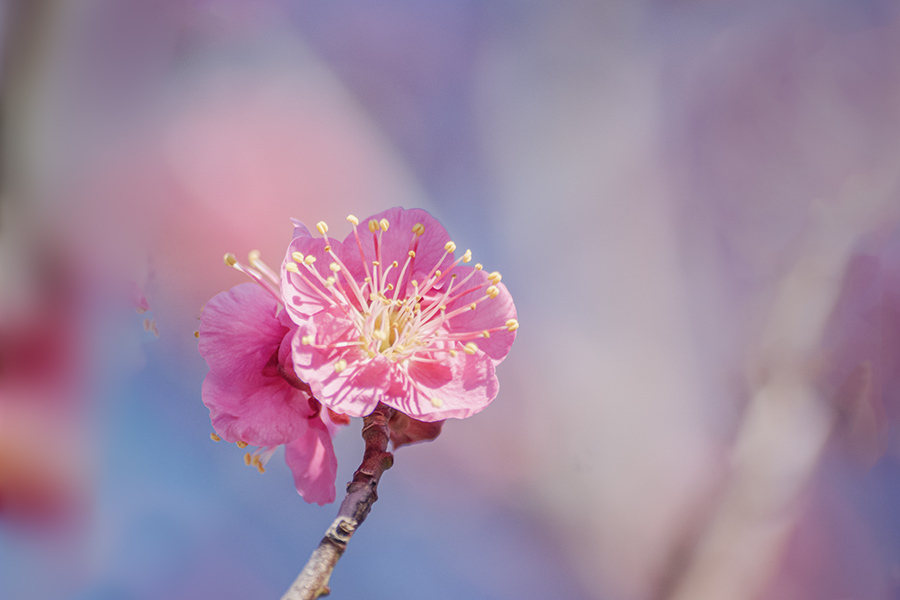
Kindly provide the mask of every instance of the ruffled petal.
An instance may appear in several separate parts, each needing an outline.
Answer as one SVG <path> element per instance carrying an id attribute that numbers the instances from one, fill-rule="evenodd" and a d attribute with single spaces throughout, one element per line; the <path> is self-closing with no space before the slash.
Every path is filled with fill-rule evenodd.
<path id="1" fill-rule="evenodd" d="M 395 207 L 373 215 L 357 227 L 366 263 L 371 265 L 371 261 L 376 259 L 375 246 L 375 238 L 380 237 L 381 257 L 382 265 L 387 265 L 396 260 L 399 266 L 389 273 L 386 282 L 396 285 L 403 265 L 407 260 L 410 249 L 415 249 L 415 257 L 411 262 L 411 267 L 404 276 L 404 284 L 414 279 L 421 281 L 434 269 L 447 269 L 453 261 L 452 254 L 445 256 L 445 244 L 450 241 L 450 236 L 441 224 L 425 210 Z M 372 220 L 379 221 L 385 218 L 389 224 L 387 232 L 373 234 L 368 230 L 367 223 Z M 352 233 L 344 240 L 345 248 L 356 247 L 357 243 Z M 412 228 L 419 224 L 424 227 L 424 233 L 417 237 Z M 356 248 L 357 256 L 360 251 Z"/>
<path id="2" fill-rule="evenodd" d="M 499 385 L 495 373 L 493 360 L 481 351 L 471 355 L 461 352 L 437 363 L 412 362 L 404 375 L 406 382 L 402 385 L 391 387 L 382 399 L 384 403 L 418 420 L 432 422 L 450 418 L 466 418 L 484 409 L 497 396 Z"/>
<path id="3" fill-rule="evenodd" d="M 377 406 L 381 392 L 387 388 L 390 382 L 390 365 L 388 360 L 381 355 L 371 358 L 356 345 L 334 347 L 335 344 L 354 342 L 357 336 L 353 323 L 337 308 L 332 308 L 313 315 L 299 327 L 292 344 L 294 369 L 299 378 L 309 383 L 313 393 L 318 400 L 336 412 L 357 417 L 368 415 Z M 336 365 L 341 359 L 347 364 L 343 370 L 336 370 Z M 314 341 L 310 344 L 303 344 L 304 336 L 308 336 Z"/>
<path id="4" fill-rule="evenodd" d="M 478 303 L 475 310 L 466 310 L 447 321 L 447 328 L 450 333 L 477 332 L 505 326 L 506 322 L 517 317 L 514 302 L 504 283 L 497 283 L 498 295 L 494 298 L 486 299 Z M 507 356 L 515 339 L 516 333 L 504 329 L 490 333 L 490 337 L 476 340 L 475 344 L 497 364 Z M 471 278 L 464 285 L 467 290 L 482 284 L 489 284 L 488 274 L 480 270 L 475 270 L 470 267 L 458 266 L 453 271 L 461 280 L 471 274 Z M 448 312 L 467 305 L 485 294 L 486 286 L 448 303 Z"/>
<path id="5" fill-rule="evenodd" d="M 202 313 L 199 329 L 199 351 L 212 371 L 219 373 L 222 378 L 236 383 L 257 377 L 281 342 L 288 330 L 276 316 L 278 306 L 276 300 L 260 286 L 252 283 L 243 283 L 217 295 L 206 304 Z"/>
<path id="6" fill-rule="evenodd" d="M 231 442 L 242 441 L 252 445 L 267 446 L 283 444 L 306 432 L 308 418 L 312 413 L 308 401 L 308 395 L 290 385 L 280 374 L 278 353 L 282 340 L 291 332 L 276 317 L 277 302 L 258 285 L 247 283 L 215 296 L 205 307 L 200 323 L 200 352 L 211 368 L 202 386 L 202 400 L 209 409 L 213 427 L 218 435 Z"/>
<path id="7" fill-rule="evenodd" d="M 285 446 L 285 460 L 293 475 L 297 491 L 307 502 L 322 505 L 333 502 L 336 497 L 335 481 L 337 468 L 337 461 L 334 451 L 331 437 L 325 425 L 319 418 L 310 420 L 309 427 L 305 434 Z"/>

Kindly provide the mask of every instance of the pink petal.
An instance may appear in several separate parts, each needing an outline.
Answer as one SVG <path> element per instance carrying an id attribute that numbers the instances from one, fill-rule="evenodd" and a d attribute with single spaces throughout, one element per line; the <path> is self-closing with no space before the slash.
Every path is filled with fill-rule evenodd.
<path id="1" fill-rule="evenodd" d="M 379 355 L 371 359 L 356 346 L 332 348 L 320 347 L 342 342 L 355 341 L 357 334 L 354 325 L 338 308 L 332 308 L 313 315 L 299 327 L 292 344 L 294 369 L 298 376 L 309 384 L 316 398 L 334 411 L 351 416 L 366 416 L 377 406 L 381 392 L 388 387 L 390 366 L 386 358 Z M 347 367 L 338 373 L 334 366 L 341 358 L 347 362 Z M 311 336 L 316 344 L 305 345 L 301 342 L 304 336 Z"/>
<path id="2" fill-rule="evenodd" d="M 504 326 L 509 319 L 516 319 L 516 310 L 511 295 L 503 283 L 496 284 L 499 294 L 494 298 L 484 300 L 478 303 L 474 311 L 465 311 L 450 319 L 448 328 L 450 332 L 477 332 Z M 489 338 L 482 338 L 475 341 L 478 348 L 489 356 L 498 364 L 508 355 L 517 332 L 510 332 L 504 328 L 500 331 L 492 332 Z M 486 287 L 458 298 L 448 304 L 448 312 L 471 303 L 484 295 Z M 489 285 L 488 274 L 483 271 L 474 271 L 471 278 L 464 285 L 465 289 L 485 283 Z M 461 281 L 474 270 L 470 267 L 457 266 L 453 271 Z"/>
<path id="3" fill-rule="evenodd" d="M 337 462 L 330 435 L 320 419 L 312 419 L 305 434 L 285 446 L 285 460 L 292 472 L 297 492 L 308 502 L 323 505 L 334 501 L 336 496 L 335 483 Z"/>
<path id="4" fill-rule="evenodd" d="M 389 226 L 388 231 L 381 234 L 382 263 L 386 265 L 396 260 L 400 266 L 389 274 L 387 281 L 396 285 L 402 266 L 407 259 L 411 244 L 414 242 L 416 255 L 412 263 L 413 267 L 403 279 L 407 282 L 412 279 L 423 280 L 434 268 L 447 269 L 453 260 L 452 255 L 445 257 L 445 244 L 450 240 L 450 236 L 441 224 L 427 212 L 421 209 L 406 209 L 395 207 L 371 216 L 357 227 L 368 265 L 375 259 L 374 235 L 368 230 L 367 223 L 371 220 L 387 219 Z M 344 240 L 345 249 L 354 248 L 358 257 L 359 253 L 355 238 L 352 233 Z M 424 234 L 417 237 L 411 229 L 420 222 L 424 227 Z"/>
<path id="5" fill-rule="evenodd" d="M 242 441 L 255 446 L 273 446 L 286 443 L 303 434 L 307 428 L 308 419 L 312 412 L 309 407 L 308 396 L 287 384 L 280 376 L 261 378 L 255 381 L 237 384 L 210 372 L 202 384 L 202 399 L 210 411 L 210 417 L 214 430 L 224 439 L 231 442 Z"/>
<path id="6" fill-rule="evenodd" d="M 411 363 L 408 372 L 408 382 L 404 385 L 391 387 L 382 400 L 386 404 L 416 419 L 427 422 L 433 422 L 449 418 L 465 418 L 483 410 L 497 395 L 499 388 L 492 359 L 482 352 L 471 355 L 459 351 L 456 357 L 448 357 L 439 363 Z M 436 398 L 441 406 L 435 406 L 432 401 Z M 395 377 L 401 376 L 395 371 Z"/>
<path id="7" fill-rule="evenodd" d="M 299 436 L 307 429 L 307 419 L 311 414 L 307 395 L 289 385 L 279 373 L 278 352 L 283 339 L 291 331 L 280 323 L 275 313 L 278 305 L 269 294 L 257 285 L 249 283 L 237 286 L 214 297 L 206 306 L 201 317 L 199 350 L 211 368 L 202 387 L 203 402 L 209 408 L 213 427 L 220 436 L 229 441 L 240 441 L 262 446 L 282 444 Z"/>
<path id="8" fill-rule="evenodd" d="M 288 330 L 276 317 L 277 301 L 257 284 L 245 283 L 217 295 L 207 303 L 202 312 L 199 330 L 199 351 L 211 369 L 225 376 L 238 380 L 254 377 L 268 362 L 273 352 L 277 349 Z"/>

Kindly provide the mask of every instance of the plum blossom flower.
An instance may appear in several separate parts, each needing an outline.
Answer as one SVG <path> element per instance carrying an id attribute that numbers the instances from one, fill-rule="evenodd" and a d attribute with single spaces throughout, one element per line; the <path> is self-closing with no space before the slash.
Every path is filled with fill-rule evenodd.
<path id="1" fill-rule="evenodd" d="M 494 369 L 508 354 L 518 327 L 514 303 L 498 272 L 486 273 L 480 264 L 470 266 L 471 250 L 455 257 L 456 245 L 439 222 L 423 210 L 394 208 L 372 216 L 363 227 L 354 215 L 347 218 L 353 230 L 342 242 L 328 237 L 328 226 L 322 221 L 315 226 L 321 237 L 314 237 L 306 226 L 295 221 L 294 236 L 282 266 L 282 296 L 286 312 L 298 329 L 291 342 L 293 367 L 298 377 L 308 383 L 315 398 L 336 412 L 352 416 L 367 416 L 381 402 L 419 421 L 433 422 L 448 418 L 465 418 L 482 410 L 496 397 L 499 387 Z"/>
<path id="2" fill-rule="evenodd" d="M 249 267 L 238 263 L 232 255 L 226 255 L 226 262 L 250 276 L 257 284 L 245 283 L 217 295 L 204 306 L 198 333 L 200 352 L 210 368 L 202 386 L 202 400 L 209 409 L 214 432 L 211 439 L 235 442 L 239 447 L 258 446 L 257 450 L 244 456 L 245 463 L 262 471 L 278 446 L 285 445 L 285 459 L 293 474 L 296 489 L 307 502 L 330 503 L 335 499 L 335 480 L 337 464 L 331 440 L 339 425 L 347 424 L 349 419 L 324 409 L 313 396 L 308 386 L 295 376 L 292 364 L 291 340 L 297 328 L 281 308 L 278 277 L 260 261 L 257 253 L 251 253 Z"/>

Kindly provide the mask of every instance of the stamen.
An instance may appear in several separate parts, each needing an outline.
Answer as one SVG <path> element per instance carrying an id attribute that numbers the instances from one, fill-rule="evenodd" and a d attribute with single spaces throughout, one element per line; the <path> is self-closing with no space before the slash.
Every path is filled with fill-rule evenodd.
<path id="1" fill-rule="evenodd" d="M 486 295 L 492 299 L 495 298 L 499 295 L 499 290 L 496 286 L 492 285 L 493 286 L 489 286 L 486 290 Z"/>
<path id="2" fill-rule="evenodd" d="M 316 257 L 312 255 L 307 255 L 304 259 L 304 264 L 308 265 L 312 265 L 316 261 Z"/>
<path id="3" fill-rule="evenodd" d="M 346 220 L 351 223 L 354 227 L 358 225 L 360 223 L 359 222 L 358 218 L 351 214 L 346 217 Z"/>
<path id="4" fill-rule="evenodd" d="M 214 432 L 210 434 L 210 439 L 215 442 L 219 442 L 222 441 L 222 438 Z"/>
<path id="5" fill-rule="evenodd" d="M 198 339 L 199 339 L 200 335 L 199 331 L 195 331 L 194 333 L 194 337 Z"/>
<path id="6" fill-rule="evenodd" d="M 341 372 L 347 368 L 347 364 L 346 360 L 342 359 L 339 359 L 334 365 L 334 370 L 337 374 Z"/>
<path id="7" fill-rule="evenodd" d="M 432 404 L 435 408 L 441 408 L 443 405 L 443 401 L 439 398 L 431 398 L 430 400 Z"/>
<path id="8" fill-rule="evenodd" d="M 304 345 L 309 345 L 313 343 L 314 341 L 314 336 L 310 335 L 305 335 L 301 337 L 301 344 Z"/>
<path id="9" fill-rule="evenodd" d="M 473 302 L 473 303 L 470 304 L 469 307 L 470 310 L 476 310 L 477 306 L 477 304 Z"/>
<path id="10" fill-rule="evenodd" d="M 296 274 L 300 274 L 299 268 L 298 267 L 296 263 L 292 262 L 285 264 L 285 270 Z"/>
<path id="11" fill-rule="evenodd" d="M 412 228 L 412 232 L 416 234 L 417 237 L 423 235 L 424 231 L 424 225 L 421 223 L 416 223 Z"/>
<path id="12" fill-rule="evenodd" d="M 369 221 L 368 226 L 370 232 L 374 233 L 378 231 L 380 227 L 378 221 L 377 221 L 373 219 Z"/>
<path id="13" fill-rule="evenodd" d="M 485 338 L 489 338 L 490 336 L 490 332 L 486 330 L 484 330 L 481 335 Z"/>
<path id="14" fill-rule="evenodd" d="M 244 461 L 246 466 L 250 466 L 250 465 L 252 461 L 251 455 L 248 451 L 244 456 Z"/>
<path id="15" fill-rule="evenodd" d="M 341 269 L 340 265 L 339 265 L 335 262 L 331 262 L 333 263 L 330 263 L 329 267 L 332 271 L 336 273 L 340 271 Z"/>
<path id="16" fill-rule="evenodd" d="M 472 253 L 470 249 L 467 249 L 462 258 L 462 262 L 467 263 L 471 261 L 472 259 Z"/>
<path id="17" fill-rule="evenodd" d="M 500 273 L 496 271 L 494 271 L 488 275 L 488 279 L 492 282 L 491 283 L 495 285 L 501 281 L 502 277 Z"/>
<path id="18" fill-rule="evenodd" d="M 476 263 L 476 265 L 474 265 L 474 268 L 477 270 L 481 270 L 483 269 L 483 265 L 480 263 Z"/>
<path id="19" fill-rule="evenodd" d="M 233 267 L 238 263 L 234 254 L 229 252 L 224 255 L 224 261 L 227 266 Z"/>
<path id="20" fill-rule="evenodd" d="M 508 331 L 512 332 L 517 330 L 519 326 L 518 321 L 515 319 L 508 319 L 505 324 Z"/>
<path id="21" fill-rule="evenodd" d="M 477 352 L 478 349 L 476 344 L 473 342 L 469 342 L 464 345 L 463 350 L 466 354 L 473 355 Z"/>
<path id="22" fill-rule="evenodd" d="M 237 441 L 236 444 L 238 447 L 242 449 L 247 447 L 248 445 L 248 443 L 243 441 Z"/>
<path id="23" fill-rule="evenodd" d="M 304 256 L 301 252 L 297 251 L 293 252 L 292 251 L 291 257 L 292 255 L 292 260 L 298 263 L 302 263 L 304 260 Z"/>
<path id="24" fill-rule="evenodd" d="M 386 218 L 382 218 L 379 223 L 381 230 L 386 232 L 387 231 L 389 227 L 389 223 L 387 219 Z"/>
<path id="25" fill-rule="evenodd" d="M 415 251 L 411 250 L 408 253 L 408 255 L 410 258 L 414 258 L 416 255 Z"/>
<path id="26" fill-rule="evenodd" d="M 323 221 L 321 221 L 316 224 L 316 228 L 319 233 L 324 236 L 328 231 L 328 227 L 326 223 Z"/>
<path id="27" fill-rule="evenodd" d="M 448 241 L 445 245 L 445 249 L 448 253 L 452 253 L 455 252 L 456 248 L 456 244 L 452 241 Z"/>

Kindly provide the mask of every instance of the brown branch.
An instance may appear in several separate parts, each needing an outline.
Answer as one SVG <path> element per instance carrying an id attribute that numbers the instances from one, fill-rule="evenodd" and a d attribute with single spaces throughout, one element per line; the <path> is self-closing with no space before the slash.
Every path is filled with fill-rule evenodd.
<path id="1" fill-rule="evenodd" d="M 345 550 L 352 535 L 365 519 L 377 498 L 377 486 L 383 472 L 393 465 L 393 455 L 387 451 L 390 435 L 388 424 L 394 410 L 380 403 L 371 414 L 364 418 L 362 436 L 365 442 L 365 449 L 362 462 L 347 486 L 347 494 L 340 507 L 338 514 L 298 577 L 281 600 L 313 600 L 329 594 L 328 580 L 337 562 Z"/>

